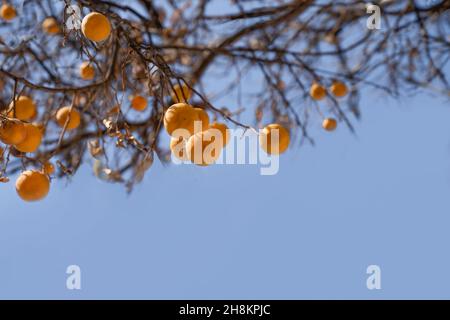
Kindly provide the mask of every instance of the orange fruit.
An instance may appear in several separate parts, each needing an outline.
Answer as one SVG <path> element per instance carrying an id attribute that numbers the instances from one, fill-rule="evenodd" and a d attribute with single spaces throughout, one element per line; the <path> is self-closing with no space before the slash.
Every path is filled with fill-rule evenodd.
<path id="1" fill-rule="evenodd" d="M 61 31 L 58 23 L 56 19 L 52 17 L 47 17 L 42 23 L 42 28 L 45 33 L 52 35 L 58 34 Z"/>
<path id="2" fill-rule="evenodd" d="M 326 89 L 322 86 L 319 84 L 315 83 L 311 86 L 310 91 L 310 95 L 313 99 L 318 100 L 319 100 L 323 99 L 326 95 Z"/>
<path id="3" fill-rule="evenodd" d="M 22 172 L 16 181 L 16 190 L 20 198 L 26 201 L 37 201 L 42 199 L 46 197 L 50 189 L 50 181 L 47 175 L 41 172 L 32 170 Z"/>
<path id="4" fill-rule="evenodd" d="M 134 96 L 133 95 L 131 102 L 131 107 L 135 110 L 139 111 L 143 111 L 147 108 L 148 102 L 146 98 L 142 96 L 138 95 Z"/>
<path id="5" fill-rule="evenodd" d="M 81 119 L 80 113 L 73 107 L 69 106 L 66 106 L 59 109 L 56 114 L 56 120 L 59 126 L 63 129 L 67 121 L 68 121 L 66 128 L 66 130 L 74 130 L 80 125 Z"/>
<path id="6" fill-rule="evenodd" d="M 204 109 L 200 108 L 195 108 L 190 105 L 183 103 L 178 103 L 171 106 L 166 112 L 164 118 L 164 125 L 169 135 L 173 135 L 173 132 L 177 129 L 184 129 L 188 131 L 191 135 L 198 131 L 203 131 L 209 128 L 209 117 L 207 113 Z M 201 124 L 197 123 L 201 121 Z"/>
<path id="7" fill-rule="evenodd" d="M 335 119 L 331 118 L 327 118 L 323 120 L 322 127 L 327 131 L 334 131 L 337 127 L 337 121 Z"/>
<path id="8" fill-rule="evenodd" d="M 219 158 L 222 147 L 222 145 L 218 144 L 217 135 L 216 130 L 207 129 L 207 130 L 199 132 L 195 134 L 190 137 L 186 144 L 186 152 L 187 156 L 192 163 L 202 166 L 206 166 L 212 164 Z"/>
<path id="9" fill-rule="evenodd" d="M 37 112 L 36 106 L 33 100 L 30 98 L 26 96 L 19 96 L 15 101 L 15 109 L 13 109 L 14 105 L 14 102 L 11 102 L 9 106 L 9 110 L 10 110 L 7 116 L 14 117 L 20 120 L 27 121 L 31 120 L 36 116 Z"/>
<path id="10" fill-rule="evenodd" d="M 195 121 L 199 121 L 201 122 L 201 126 L 195 127 L 195 122 L 194 125 L 194 130 L 197 129 L 197 130 L 200 129 L 200 131 L 204 131 L 204 130 L 208 129 L 209 125 L 209 118 L 208 114 L 205 109 L 201 108 L 194 108 L 195 114 L 196 112 L 196 117 Z"/>
<path id="11" fill-rule="evenodd" d="M 14 145 L 14 146 L 18 151 L 27 153 L 31 153 L 36 151 L 39 147 L 41 143 L 42 139 L 42 132 L 38 126 L 29 123 L 25 123 L 24 125 L 26 132 L 26 137 L 23 141 L 19 143 Z"/>
<path id="12" fill-rule="evenodd" d="M 84 62 L 82 62 L 79 68 L 80 76 L 83 80 L 92 80 L 95 76 L 95 70 L 94 65 L 87 61 Z"/>
<path id="13" fill-rule="evenodd" d="M 268 124 L 262 131 L 262 133 L 260 133 L 259 140 L 261 148 L 268 154 L 280 154 L 284 153 L 287 149 L 289 145 L 290 141 L 290 135 L 288 130 L 279 124 Z"/>
<path id="14" fill-rule="evenodd" d="M 16 17 L 17 13 L 15 9 L 12 5 L 5 3 L 0 8 L 0 17 L 5 20 L 8 21 L 13 19 Z"/>
<path id="15" fill-rule="evenodd" d="M 181 88 L 179 84 L 176 84 L 177 85 L 174 85 L 172 93 L 171 91 L 171 96 L 174 102 L 178 103 L 187 101 L 186 102 L 191 98 L 192 94 L 192 92 L 190 88 L 184 84 L 181 85 Z"/>
<path id="16" fill-rule="evenodd" d="M 223 147 L 224 147 L 228 144 L 230 136 L 229 130 L 227 126 L 224 123 L 214 122 L 208 127 L 211 129 L 216 129 L 220 131 L 222 137 Z"/>
<path id="17" fill-rule="evenodd" d="M 12 119 L 11 120 L 7 120 L 3 122 L 0 128 L 0 140 L 6 144 L 10 145 L 14 145 L 22 142 L 25 140 L 27 132 L 26 133 L 25 125 L 18 120 Z"/>
<path id="18" fill-rule="evenodd" d="M 101 13 L 95 12 L 91 12 L 83 18 L 82 23 L 82 32 L 86 38 L 92 41 L 96 42 L 100 42 L 106 40 L 109 36 L 111 32 L 111 25 L 107 17 Z"/>
<path id="19" fill-rule="evenodd" d="M 347 94 L 348 90 L 346 85 L 344 83 L 337 81 L 335 81 L 330 88 L 331 93 L 337 97 L 343 97 Z"/>
<path id="20" fill-rule="evenodd" d="M 42 168 L 42 170 L 45 174 L 50 175 L 51 175 L 55 172 L 55 168 L 53 164 L 50 162 L 45 162 Z"/>
<path id="21" fill-rule="evenodd" d="M 198 114 L 196 110 L 191 106 L 187 104 L 183 103 L 177 103 L 168 108 L 164 116 L 164 126 L 169 135 L 172 135 L 176 129 L 183 129 L 187 130 L 192 135 L 194 131 L 194 121 L 198 119 Z"/>

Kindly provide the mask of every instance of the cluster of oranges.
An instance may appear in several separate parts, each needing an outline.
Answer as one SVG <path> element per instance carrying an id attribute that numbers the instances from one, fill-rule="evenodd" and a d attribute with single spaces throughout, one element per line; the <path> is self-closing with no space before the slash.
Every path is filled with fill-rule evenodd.
<path id="1" fill-rule="evenodd" d="M 186 86 L 177 86 L 174 91 L 173 100 L 177 102 L 166 111 L 164 119 L 164 125 L 167 132 L 171 135 L 170 148 L 174 156 L 182 160 L 189 160 L 195 164 L 205 166 L 211 164 L 217 160 L 220 155 L 220 150 L 229 142 L 229 133 L 226 124 L 215 122 L 209 125 L 209 117 L 205 110 L 201 108 L 195 108 L 188 104 L 180 101 L 187 101 L 191 96 L 191 90 Z M 269 154 L 279 154 L 283 153 L 288 149 L 290 142 L 290 135 L 288 130 L 280 124 L 275 123 L 265 126 L 259 136 L 259 142 L 262 149 Z M 347 94 L 348 90 L 345 84 L 336 80 L 330 87 L 330 92 L 336 97 L 343 97 Z M 310 94 L 313 99 L 318 100 L 324 99 L 327 93 L 326 88 L 315 82 L 310 89 Z M 327 131 L 334 131 L 337 126 L 337 121 L 333 118 L 325 118 L 322 123 L 323 128 Z M 195 130 L 195 124 L 197 121 L 199 130 Z M 178 129 L 184 129 L 183 133 L 179 133 Z"/>
<path id="2" fill-rule="evenodd" d="M 12 147 L 17 151 L 23 153 L 34 153 L 41 144 L 45 128 L 32 122 L 37 117 L 37 105 L 30 96 L 20 95 L 10 103 L 6 111 L 1 115 L 0 124 L 0 141 Z M 16 182 L 16 189 L 19 196 L 26 201 L 35 201 L 43 199 L 48 194 L 50 187 L 50 176 L 56 171 L 54 166 L 50 161 L 45 161 L 39 170 L 27 170 L 21 173 Z M 97 42 L 106 40 L 111 32 L 111 25 L 108 19 L 102 14 L 94 12 L 85 16 L 82 22 L 82 33 L 87 39 Z M 78 128 L 81 122 L 80 112 L 72 105 L 60 107 L 55 114 L 55 123 L 65 130 L 69 131 Z M 42 22 L 42 30 L 49 35 L 55 35 L 61 32 L 60 26 L 55 18 L 49 17 Z M 0 18 L 6 21 L 13 20 L 17 15 L 16 8 L 5 2 L 0 8 Z M 95 76 L 95 69 L 91 62 L 83 62 L 80 66 L 80 77 L 84 80 L 92 80 Z M 135 96 L 131 103 L 132 107 L 137 110 L 142 110 L 146 108 L 147 101 L 142 96 Z M 4 150 L 0 147 L 0 156 L 3 157 Z"/>
<path id="3" fill-rule="evenodd" d="M 186 101 L 190 99 L 192 92 L 188 87 L 184 85 L 180 86 L 176 85 L 172 97 L 176 103 L 167 109 L 164 116 L 164 126 L 167 132 L 171 137 L 170 148 L 174 156 L 183 161 L 189 160 L 198 165 L 205 166 L 212 164 L 219 158 L 221 151 L 227 144 L 229 140 L 229 134 L 228 127 L 223 123 L 216 122 L 210 123 L 209 114 L 202 108 L 197 108 L 180 101 L 184 100 Z"/>
<path id="4" fill-rule="evenodd" d="M 195 164 L 202 166 L 206 166 L 215 162 L 219 157 L 223 148 L 228 144 L 230 137 L 230 133 L 226 124 L 218 122 L 211 123 L 207 112 L 202 108 L 197 108 L 183 102 L 179 102 L 182 98 L 186 101 L 190 98 L 192 93 L 188 86 L 177 86 L 172 97 L 177 103 L 173 105 L 165 112 L 164 119 L 164 126 L 167 132 L 171 136 L 170 147 L 173 155 L 177 158 L 184 161 L 188 160 Z M 263 150 L 269 154 L 280 154 L 286 151 L 290 142 L 290 138 L 289 131 L 280 124 L 270 124 L 263 129 L 259 137 L 260 145 Z"/>
<path id="5" fill-rule="evenodd" d="M 332 85 L 330 86 L 329 90 L 334 97 L 340 98 L 346 96 L 348 92 L 348 88 L 345 84 L 339 81 L 334 81 Z M 327 94 L 326 88 L 318 83 L 314 83 L 310 89 L 310 96 L 315 100 L 321 100 L 325 98 Z M 322 127 L 327 131 L 333 131 L 337 128 L 337 123 L 336 119 L 332 118 L 325 118 L 322 123 Z"/>
<path id="6" fill-rule="evenodd" d="M 37 112 L 36 105 L 32 99 L 26 96 L 21 96 L 10 103 L 7 114 L 2 118 L 0 128 L 0 139 L 4 144 L 12 146 L 16 150 L 23 153 L 32 153 L 36 151 L 41 144 L 44 132 L 44 128 L 38 124 L 31 123 Z M 48 194 L 50 181 L 49 176 L 54 173 L 55 169 L 53 164 L 49 162 L 45 162 L 40 171 L 26 171 L 21 174 L 17 180 L 16 185 L 16 189 L 20 197 L 27 201 L 35 201 L 43 198 Z M 55 122 L 62 128 L 69 131 L 78 127 L 80 123 L 80 113 L 71 106 L 66 106 L 59 109 L 56 113 L 55 118 Z M 3 155 L 3 148 L 1 152 Z"/>

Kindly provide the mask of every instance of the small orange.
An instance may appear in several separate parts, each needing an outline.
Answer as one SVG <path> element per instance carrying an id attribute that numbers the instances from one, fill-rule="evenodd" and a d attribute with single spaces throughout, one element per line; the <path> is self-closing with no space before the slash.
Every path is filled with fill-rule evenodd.
<path id="1" fill-rule="evenodd" d="M 17 13 L 15 9 L 12 5 L 6 3 L 2 5 L 0 9 L 0 17 L 5 20 L 8 21 L 13 19 L 16 17 Z"/>
<path id="2" fill-rule="evenodd" d="M 50 175 L 52 175 L 55 171 L 55 166 L 50 162 L 45 162 L 42 168 L 42 170 L 45 174 Z"/>
<path id="3" fill-rule="evenodd" d="M 262 131 L 259 137 L 260 146 L 266 153 L 271 154 L 280 154 L 284 153 L 287 149 L 290 143 L 290 135 L 288 130 L 279 124 L 268 124 Z"/>
<path id="4" fill-rule="evenodd" d="M 331 93 L 337 97 L 343 97 L 347 94 L 348 90 L 346 85 L 344 83 L 337 81 L 335 81 L 330 88 Z"/>
<path id="5" fill-rule="evenodd" d="M 175 84 L 173 88 L 173 92 L 171 92 L 171 96 L 174 102 L 176 102 L 176 103 L 188 101 L 191 97 L 192 96 L 192 92 L 190 88 L 187 85 L 183 84 L 182 83 L 181 88 L 179 84 Z"/>
<path id="6" fill-rule="evenodd" d="M 22 142 L 25 140 L 27 132 L 23 123 L 18 120 L 14 119 L 10 119 L 3 122 L 0 128 L 0 140 L 6 144 L 10 145 L 14 145 Z"/>
<path id="7" fill-rule="evenodd" d="M 52 17 L 47 17 L 42 23 L 42 28 L 45 33 L 52 35 L 58 34 L 61 31 L 58 23 L 56 19 Z"/>
<path id="8" fill-rule="evenodd" d="M 26 138 L 20 143 L 14 145 L 14 146 L 18 151 L 27 153 L 31 153 L 36 151 L 39 147 L 41 143 L 42 139 L 42 132 L 39 128 L 38 126 L 29 123 L 25 123 L 24 125 L 26 130 Z"/>
<path id="9" fill-rule="evenodd" d="M 319 100 L 323 99 L 326 95 L 326 90 L 324 87 L 317 83 L 315 83 L 311 86 L 310 91 L 310 95 L 313 99 L 318 100 Z"/>
<path id="10" fill-rule="evenodd" d="M 142 96 L 138 95 L 134 96 L 133 96 L 131 100 L 131 107 L 135 110 L 139 111 L 143 111 L 147 108 L 148 102 L 146 98 Z"/>
<path id="11" fill-rule="evenodd" d="M 85 61 L 86 62 L 82 62 L 79 68 L 80 76 L 83 80 L 92 80 L 95 76 L 95 69 L 92 63 Z"/>
<path id="12" fill-rule="evenodd" d="M 200 129 L 200 131 L 204 131 L 204 130 L 208 129 L 209 125 L 209 118 L 208 114 L 205 109 L 201 108 L 194 108 L 195 114 L 196 112 L 196 117 L 195 121 L 197 122 L 201 122 L 201 126 L 195 127 L 195 122 L 194 125 L 194 130 L 196 129 Z"/>
<path id="13" fill-rule="evenodd" d="M 92 41 L 96 42 L 100 42 L 106 40 L 109 36 L 111 32 L 111 25 L 107 17 L 101 13 L 95 12 L 91 12 L 83 18 L 82 23 L 82 32 L 86 38 Z"/>
<path id="14" fill-rule="evenodd" d="M 327 131 L 334 131 L 337 127 L 337 121 L 333 118 L 327 118 L 323 120 L 322 127 Z"/>
<path id="15" fill-rule="evenodd" d="M 81 119 L 80 113 L 73 107 L 69 106 L 66 106 L 59 109 L 56 114 L 56 120 L 59 126 L 62 128 L 66 127 L 66 130 L 74 130 L 80 125 Z M 67 123 L 68 121 L 67 126 L 66 126 L 66 121 Z"/>
<path id="16" fill-rule="evenodd" d="M 28 202 L 33 201 L 37 201 L 42 199 L 46 197 L 49 192 L 50 188 L 50 181 L 47 175 L 41 172 L 32 170 L 22 172 L 16 181 L 16 190 L 20 198 Z"/>
<path id="17" fill-rule="evenodd" d="M 9 106 L 9 110 L 8 116 L 13 117 L 14 117 L 20 120 L 27 121 L 32 120 L 36 115 L 37 114 L 37 110 L 36 106 L 34 102 L 30 97 L 26 96 L 19 96 L 15 101 L 15 109 L 13 109 L 14 107 L 14 102 L 11 102 Z"/>

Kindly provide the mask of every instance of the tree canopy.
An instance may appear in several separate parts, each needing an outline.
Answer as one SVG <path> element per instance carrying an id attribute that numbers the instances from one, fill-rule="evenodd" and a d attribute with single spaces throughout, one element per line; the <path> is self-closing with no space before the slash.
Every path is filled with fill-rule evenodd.
<path id="1" fill-rule="evenodd" d="M 84 160 L 93 156 L 96 174 L 106 180 L 125 183 L 129 189 L 141 179 L 156 157 L 163 162 L 169 162 L 171 152 L 164 128 L 168 126 L 167 111 L 174 103 L 185 103 L 199 110 L 189 115 L 197 119 L 207 118 L 229 128 L 258 129 L 268 124 L 278 124 L 300 143 L 315 143 L 309 132 L 310 123 L 321 123 L 325 130 L 333 130 L 341 124 L 353 131 L 352 123 L 361 116 L 359 102 L 362 91 L 373 90 L 395 98 L 424 90 L 449 97 L 448 63 L 450 56 L 450 2 L 434 0 L 363 1 L 261 0 L 203 0 L 59 1 L 5 1 L 0 10 L 0 137 L 2 142 L 1 181 L 7 182 L 10 175 L 28 170 L 36 170 L 54 178 L 74 175 Z M 40 196 L 32 193 L 30 201 Z M 230 102 L 223 104 L 224 97 Z"/>

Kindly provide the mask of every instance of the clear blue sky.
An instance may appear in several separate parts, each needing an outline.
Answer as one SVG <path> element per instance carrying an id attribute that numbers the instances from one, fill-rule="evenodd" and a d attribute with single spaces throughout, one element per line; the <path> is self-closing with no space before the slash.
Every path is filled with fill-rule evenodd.
<path id="1" fill-rule="evenodd" d="M 123 187 L 98 181 L 86 165 L 70 184 L 54 180 L 50 196 L 42 202 L 30 204 L 19 201 L 11 184 L 0 184 L 0 298 L 274 298 L 450 298 L 450 259 L 447 251 L 450 240 L 450 142 L 449 109 L 444 100 L 421 96 L 398 103 L 369 98 L 362 101 L 363 121 L 356 126 L 358 136 L 354 137 L 343 127 L 333 134 L 314 132 L 318 146 L 293 149 L 282 157 L 279 175 L 261 177 L 256 166 L 215 166 L 204 169 L 192 166 L 172 166 L 164 168 L 157 162 L 132 195 L 127 197 Z M 70 291 L 65 288 L 66 266 L 76 264 L 82 268 L 82 291 Z M 366 267 L 371 264 L 380 265 L 382 272 L 382 290 L 370 292 L 366 287 Z"/>

